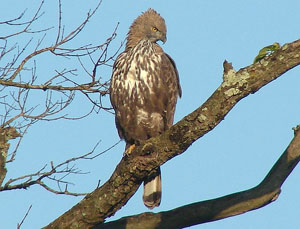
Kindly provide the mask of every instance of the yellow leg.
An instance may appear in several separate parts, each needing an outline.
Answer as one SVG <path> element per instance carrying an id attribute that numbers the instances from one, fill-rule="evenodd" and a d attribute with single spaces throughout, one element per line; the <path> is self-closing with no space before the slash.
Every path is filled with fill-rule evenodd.
<path id="1" fill-rule="evenodd" d="M 124 153 L 124 156 L 127 155 L 125 156 L 129 156 L 134 148 L 135 148 L 135 144 L 133 144 L 129 146 Z"/>

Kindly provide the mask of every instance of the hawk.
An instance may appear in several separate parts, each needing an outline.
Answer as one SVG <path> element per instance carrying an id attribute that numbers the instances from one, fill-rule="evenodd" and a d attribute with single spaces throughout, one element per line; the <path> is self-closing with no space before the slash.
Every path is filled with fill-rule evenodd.
<path id="1" fill-rule="evenodd" d="M 175 63 L 171 57 L 163 51 L 163 49 L 155 42 L 159 41 L 166 42 L 166 25 L 164 19 L 154 10 L 150 8 L 134 20 L 128 32 L 125 50 L 117 58 L 113 66 L 110 90 L 110 99 L 115 112 L 115 122 L 120 138 L 125 140 L 126 144 L 125 153 L 133 146 L 138 143 L 160 134 L 167 130 L 173 123 L 175 108 L 178 96 L 181 97 L 181 90 L 178 73 Z M 144 188 L 143 199 L 145 206 L 151 209 L 160 205 L 161 199 L 161 172 L 159 167 L 144 180 Z"/>

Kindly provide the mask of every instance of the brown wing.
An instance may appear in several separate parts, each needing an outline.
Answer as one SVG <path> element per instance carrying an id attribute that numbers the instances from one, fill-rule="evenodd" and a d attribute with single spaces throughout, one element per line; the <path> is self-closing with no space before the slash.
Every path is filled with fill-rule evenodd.
<path id="1" fill-rule="evenodd" d="M 166 129 L 173 125 L 174 116 L 177 99 L 178 95 L 180 98 L 182 94 L 182 92 L 180 84 L 178 71 L 176 67 L 176 65 L 174 61 L 168 54 L 164 53 L 164 56 L 162 64 L 163 65 L 162 69 L 162 73 L 161 73 L 164 78 L 166 78 L 168 91 L 166 93 L 167 99 L 166 114 L 166 118 L 167 122 Z"/>
<path id="2" fill-rule="evenodd" d="M 110 89 L 110 97 L 111 103 L 115 111 L 115 121 L 118 132 L 121 139 L 125 139 L 127 143 L 130 141 L 130 137 L 127 137 L 125 129 L 133 128 L 134 124 L 133 119 L 126 118 L 135 115 L 134 108 L 131 103 L 128 95 L 128 91 L 125 84 L 129 70 L 130 66 L 130 57 L 127 52 L 124 52 L 119 55 L 114 63 L 113 67 L 113 71 L 111 79 Z"/>
<path id="3" fill-rule="evenodd" d="M 181 97 L 182 95 L 182 91 L 179 78 L 179 74 L 175 63 L 173 59 L 166 53 L 165 54 L 169 59 L 171 63 L 172 64 L 175 71 L 177 86 L 178 96 Z"/>
<path id="4" fill-rule="evenodd" d="M 156 95 L 153 100 L 157 105 L 159 111 L 163 121 L 163 130 L 167 130 L 173 123 L 175 108 L 178 96 L 181 96 L 181 90 L 178 73 L 175 63 L 169 55 L 164 53 L 161 49 L 161 60 L 159 69 L 158 74 L 161 81 L 159 84 L 155 84 L 156 91 Z M 161 184 L 161 172 L 159 167 L 153 173 L 144 180 L 144 186 L 143 199 L 145 206 L 151 209 L 160 205 L 162 189 Z"/>

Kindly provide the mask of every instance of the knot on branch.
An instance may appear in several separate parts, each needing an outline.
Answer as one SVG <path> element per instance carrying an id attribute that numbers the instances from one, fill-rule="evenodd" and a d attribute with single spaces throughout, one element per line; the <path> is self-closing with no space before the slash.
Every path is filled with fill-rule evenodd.
<path id="1" fill-rule="evenodd" d="M 234 70 L 232 64 L 233 63 L 231 63 L 226 60 L 223 62 L 223 66 L 224 72 L 223 70 L 223 75 L 227 74 L 230 70 Z"/>
<path id="2" fill-rule="evenodd" d="M 300 128 L 300 125 L 297 125 L 297 126 L 293 128 L 294 132 L 294 136 L 295 135 L 299 132 Z"/>
<path id="3" fill-rule="evenodd" d="M 14 127 L 8 127 L 4 128 L 0 127 L 0 152 L 1 150 L 0 157 L 0 186 L 1 186 L 6 175 L 7 171 L 5 166 L 6 164 L 7 153 L 10 145 L 8 142 L 9 140 L 14 139 L 17 137 L 20 137 L 20 135 L 16 130 Z"/>
<path id="4" fill-rule="evenodd" d="M 0 127 L 0 142 L 1 144 L 4 140 L 6 142 L 12 139 L 14 139 L 21 136 L 17 131 L 15 127 L 8 127 L 4 128 Z"/>
<path id="5" fill-rule="evenodd" d="M 247 85 L 248 83 L 248 79 L 250 76 L 250 75 L 246 69 L 241 71 L 241 70 L 237 72 L 234 69 L 232 65 L 232 63 L 230 63 L 225 60 L 223 64 L 224 71 L 223 72 L 223 82 L 221 85 L 221 87 L 226 87 L 229 89 L 224 92 L 225 96 L 230 97 L 236 95 L 237 95 L 243 91 Z"/>
<path id="6" fill-rule="evenodd" d="M 141 156 L 149 155 L 150 154 L 156 151 L 155 150 L 155 149 L 152 143 L 145 143 L 145 144 L 142 148 L 142 152 Z"/>
<path id="7" fill-rule="evenodd" d="M 4 156 L 6 158 L 7 153 L 9 146 L 9 145 L 8 141 L 16 138 L 22 136 L 15 130 L 17 129 L 13 127 L 9 127 L 3 128 L 1 126 L 0 131 L 0 144 L 1 156 Z"/>

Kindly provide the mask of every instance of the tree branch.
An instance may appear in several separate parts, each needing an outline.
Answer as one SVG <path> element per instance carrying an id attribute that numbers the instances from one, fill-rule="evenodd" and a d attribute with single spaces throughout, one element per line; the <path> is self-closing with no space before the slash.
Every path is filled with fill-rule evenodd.
<path id="1" fill-rule="evenodd" d="M 9 140 L 14 139 L 18 137 L 20 137 L 20 135 L 16 130 L 14 127 L 8 127 L 4 128 L 0 127 L 0 188 L 2 184 L 7 172 L 6 166 L 6 162 L 8 153 L 8 150 L 10 145 L 8 142 Z"/>
<path id="2" fill-rule="evenodd" d="M 292 141 L 265 178 L 259 185 L 248 190 L 232 194 L 219 198 L 214 199 L 191 204 L 168 211 L 156 213 L 150 213 L 150 212 L 123 218 L 94 227 L 98 229 L 112 228 L 116 229 L 127 228 L 135 229 L 142 228 L 181 228 L 218 220 L 237 215 L 262 207 L 276 200 L 281 192 L 281 186 L 300 160 L 300 127 L 299 125 L 295 131 L 295 135 Z"/>
<path id="3" fill-rule="evenodd" d="M 96 92 L 101 94 L 99 95 L 105 95 L 109 92 L 103 90 L 102 92 L 100 89 L 97 89 L 104 86 L 100 84 L 95 82 L 93 83 L 82 84 L 77 86 L 70 86 L 70 87 L 58 85 L 49 85 L 45 84 L 39 85 L 34 85 L 27 83 L 21 83 L 5 80 L 1 80 L 0 78 L 0 85 L 18 87 L 18 88 L 31 89 L 40 89 L 45 91 L 48 90 L 67 91 L 77 91 Z"/>
<path id="4" fill-rule="evenodd" d="M 20 223 L 18 223 L 17 228 L 18 229 L 20 229 L 22 225 L 27 217 L 32 207 L 32 206 L 31 204 L 27 211 Z"/>
<path id="5" fill-rule="evenodd" d="M 99 143 L 99 141 L 93 149 L 89 152 L 79 156 L 68 159 L 56 165 L 52 161 L 47 165 L 43 166 L 41 169 L 34 173 L 21 176 L 16 178 L 12 178 L 2 185 L 4 178 L 6 174 L 5 166 L 5 160 L 3 164 L 0 156 L 0 165 L 4 165 L 0 167 L 0 186 L 0 192 L 3 191 L 13 190 L 20 189 L 26 189 L 34 185 L 39 185 L 45 189 L 53 193 L 57 194 L 61 194 L 75 196 L 82 196 L 88 193 L 76 193 L 68 191 L 68 184 L 73 184 L 65 180 L 66 177 L 71 174 L 85 174 L 88 172 L 83 172 L 76 167 L 73 163 L 80 160 L 90 160 L 104 153 L 110 149 L 117 145 L 117 143 L 113 145 L 107 149 L 95 155 L 94 154 L 95 150 Z M 19 137 L 18 133 L 14 130 L 16 129 L 12 127 L 10 128 L 0 129 L 0 150 L 4 147 L 1 145 L 7 146 L 7 150 L 9 145 L 2 144 L 2 138 L 7 141 L 16 137 Z M 45 180 L 49 180 L 57 182 L 58 189 L 51 188 L 50 186 L 45 183 Z M 64 185 L 64 189 L 60 188 Z"/>
<path id="6" fill-rule="evenodd" d="M 175 125 L 161 135 L 150 139 L 135 148 L 130 156 L 123 158 L 116 168 L 110 179 L 103 185 L 87 196 L 80 202 L 45 228 L 90 228 L 96 225 L 104 222 L 105 218 L 111 216 L 125 204 L 137 190 L 144 178 L 156 168 L 172 158 L 184 152 L 192 143 L 217 126 L 225 117 L 238 101 L 252 93 L 254 93 L 264 86 L 277 78 L 287 71 L 300 64 L 300 40 L 297 41 L 287 44 L 269 56 L 258 62 L 245 68 L 240 69 L 237 73 L 227 62 L 224 62 L 224 69 L 223 82 L 206 102 L 193 112 L 185 117 Z M 275 196 L 279 190 L 271 195 Z"/>
<path id="7" fill-rule="evenodd" d="M 40 32 L 46 30 L 33 31 L 31 27 L 43 14 L 41 11 L 44 6 L 44 0 L 41 0 L 39 7 L 28 21 L 24 19 L 25 11 L 15 18 L 0 22 L 0 25 L 5 25 L 11 27 L 15 26 L 25 28 L 14 34 L 0 38 L 3 44 L 0 48 L 0 58 L 3 62 L 0 68 L 0 89 L 2 93 L 0 97 L 0 105 L 5 112 L 0 113 L 0 125 L 4 127 L 10 126 L 14 126 L 20 134 L 28 127 L 40 120 L 49 121 L 64 119 L 72 120 L 84 118 L 93 112 L 97 112 L 101 109 L 108 110 L 112 108 L 102 106 L 102 97 L 108 93 L 109 82 L 96 73 L 96 68 L 102 66 L 107 66 L 115 54 L 112 56 L 108 55 L 108 47 L 116 36 L 116 27 L 111 35 L 104 43 L 98 44 L 84 44 L 74 48 L 70 42 L 78 37 L 99 8 L 101 4 L 102 0 L 98 0 L 95 7 L 86 14 L 85 18 L 73 29 L 66 35 L 62 21 L 62 1 L 58 0 L 58 24 L 57 35 L 54 43 L 44 45 L 46 33 L 40 38 Z M 54 70 L 56 74 L 39 78 L 37 72 L 36 60 L 40 59 L 42 55 L 61 57 L 62 62 L 66 59 L 77 62 L 78 60 L 82 69 L 70 69 L 66 68 L 62 70 L 52 69 L 52 64 L 47 64 L 48 68 L 48 74 Z M 89 111 L 83 114 L 77 115 L 64 114 L 75 100 L 81 93 L 91 102 Z M 10 43 L 15 39 L 9 39 L 21 33 L 31 36 L 22 48 L 16 43 L 11 47 Z M 36 38 L 39 38 L 32 50 L 27 53 Z M 31 102 L 31 97 L 38 98 L 37 102 Z M 96 63 L 96 59 L 100 54 L 101 58 Z M 93 67 L 90 73 L 87 69 L 91 69 L 90 63 Z M 80 73 L 85 70 L 85 75 Z M 85 64 L 90 67 L 86 68 Z"/>

